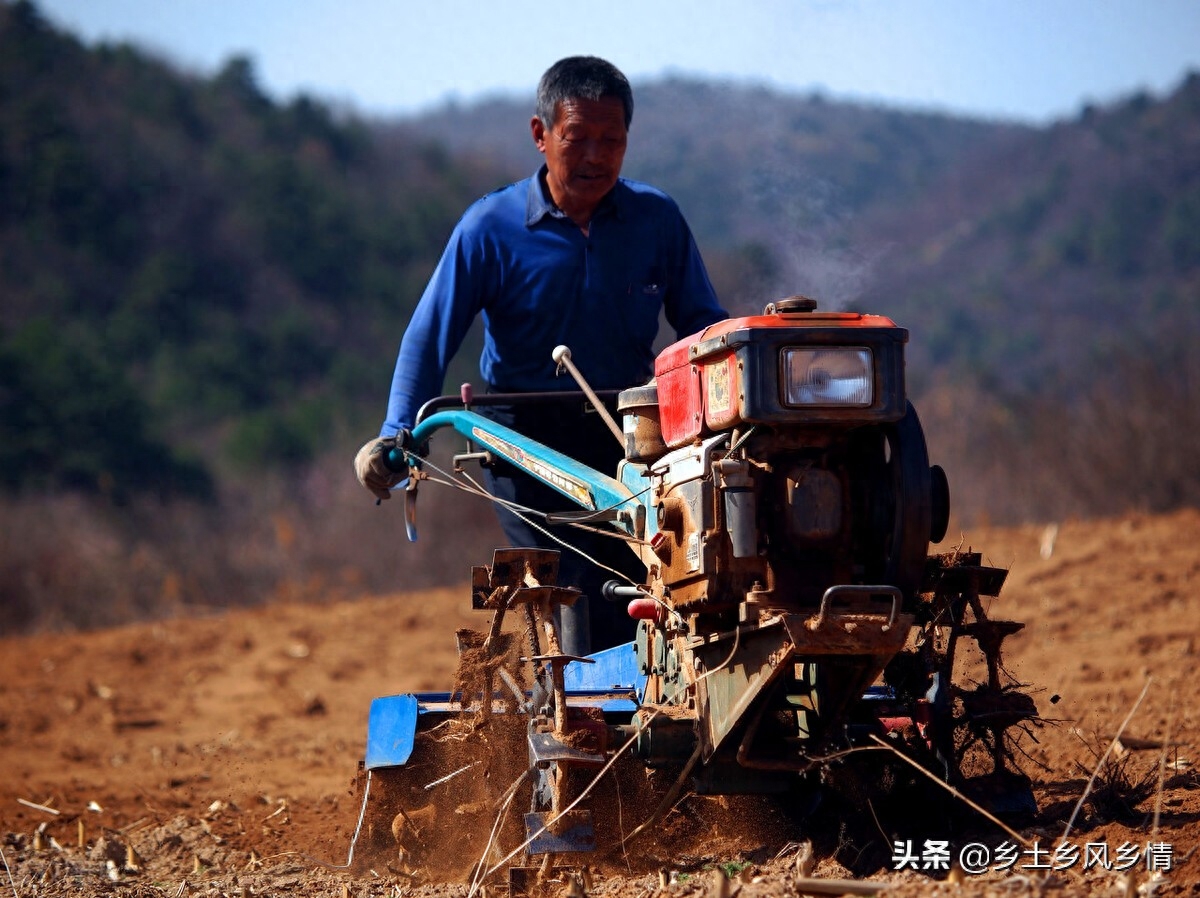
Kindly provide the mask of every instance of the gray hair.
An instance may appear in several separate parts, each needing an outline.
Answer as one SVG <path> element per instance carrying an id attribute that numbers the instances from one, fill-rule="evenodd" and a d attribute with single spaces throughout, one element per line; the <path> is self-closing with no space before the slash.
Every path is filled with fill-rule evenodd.
<path id="1" fill-rule="evenodd" d="M 570 100 L 586 100 L 595 101 L 614 96 L 621 100 L 624 110 L 625 125 L 628 130 L 632 120 L 634 104 L 630 84 L 622 72 L 606 60 L 593 56 L 566 57 L 552 65 L 543 75 L 538 84 L 535 114 L 547 129 L 555 124 L 560 103 Z"/>

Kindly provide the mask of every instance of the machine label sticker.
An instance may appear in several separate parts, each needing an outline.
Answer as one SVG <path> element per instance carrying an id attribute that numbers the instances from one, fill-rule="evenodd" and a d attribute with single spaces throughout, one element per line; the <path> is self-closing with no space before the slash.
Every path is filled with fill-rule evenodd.
<path id="1" fill-rule="evenodd" d="M 706 401 L 707 411 L 711 416 L 720 416 L 727 412 L 731 409 L 731 387 L 730 364 L 731 358 L 727 358 L 718 364 L 705 366 L 705 380 L 707 391 Z"/>
<path id="2" fill-rule="evenodd" d="M 485 445 L 512 463 L 550 484 L 571 497 L 580 505 L 589 510 L 595 510 L 596 506 L 590 490 L 585 483 L 538 459 L 517 446 L 477 427 L 472 427 L 472 438 Z"/>
<path id="3" fill-rule="evenodd" d="M 689 572 L 694 572 L 700 568 L 700 555 L 699 534 L 696 532 L 691 532 L 687 538 L 686 555 Z"/>

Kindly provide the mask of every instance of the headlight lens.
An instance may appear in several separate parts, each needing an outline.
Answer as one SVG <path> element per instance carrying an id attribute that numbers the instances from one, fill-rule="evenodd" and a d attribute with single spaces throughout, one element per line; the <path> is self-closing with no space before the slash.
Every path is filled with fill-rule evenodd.
<path id="1" fill-rule="evenodd" d="M 819 406 L 864 407 L 873 403 L 873 383 L 872 356 L 869 349 L 861 347 L 838 347 L 817 349 L 788 348 L 783 351 L 783 364 L 785 380 L 785 403 L 790 406 Z"/>

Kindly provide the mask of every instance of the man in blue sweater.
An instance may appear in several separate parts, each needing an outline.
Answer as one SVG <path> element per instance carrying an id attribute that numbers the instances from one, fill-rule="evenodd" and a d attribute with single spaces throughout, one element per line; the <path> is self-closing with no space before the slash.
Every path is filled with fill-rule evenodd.
<path id="1" fill-rule="evenodd" d="M 646 382 L 653 375 L 653 347 L 662 311 L 680 339 L 728 316 L 716 298 L 690 231 L 676 204 L 660 190 L 619 177 L 633 110 L 632 90 L 622 72 L 597 57 L 569 57 L 549 68 L 539 83 L 531 136 L 546 162 L 535 175 L 485 196 L 470 207 L 457 225 L 403 336 L 382 432 L 361 449 L 354 464 L 361 484 L 382 500 L 401 478 L 382 463 L 387 449 L 406 440 L 421 405 L 441 392 L 447 367 L 476 315 L 483 315 L 485 332 L 480 371 L 489 393 L 574 391 L 574 381 L 558 376 L 551 354 L 557 345 L 570 346 L 573 361 L 595 389 L 620 389 Z M 516 404 L 486 411 L 524 434 L 612 475 L 622 450 L 599 418 L 576 401 L 536 407 Z M 563 615 L 563 651 L 582 654 L 631 639 L 634 625 L 620 611 L 603 607 L 598 588 L 612 574 L 564 549 L 558 582 L 583 589 L 581 600 Z M 563 510 L 562 497 L 527 475 L 503 463 L 488 474 L 489 487 L 501 498 L 544 511 Z M 627 546 L 566 528 L 561 537 L 609 566 L 639 566 Z M 563 549 L 519 517 L 502 510 L 499 517 L 511 545 Z"/>

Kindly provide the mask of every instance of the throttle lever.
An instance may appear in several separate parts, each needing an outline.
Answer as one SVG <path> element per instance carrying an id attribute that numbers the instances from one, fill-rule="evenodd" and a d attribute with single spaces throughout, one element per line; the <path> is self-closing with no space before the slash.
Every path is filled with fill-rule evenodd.
<path id="1" fill-rule="evenodd" d="M 552 359 L 560 368 L 565 368 L 575 380 L 620 444 L 624 447 L 625 443 L 625 437 L 622 430 L 616 423 L 607 409 L 572 361 L 571 352 L 568 346 L 558 345 L 552 352 Z"/>
<path id="2" fill-rule="evenodd" d="M 419 482 L 417 478 L 409 478 L 405 483 L 405 524 L 407 540 L 411 543 L 417 542 L 416 512 L 417 508 L 417 486 Z"/>

